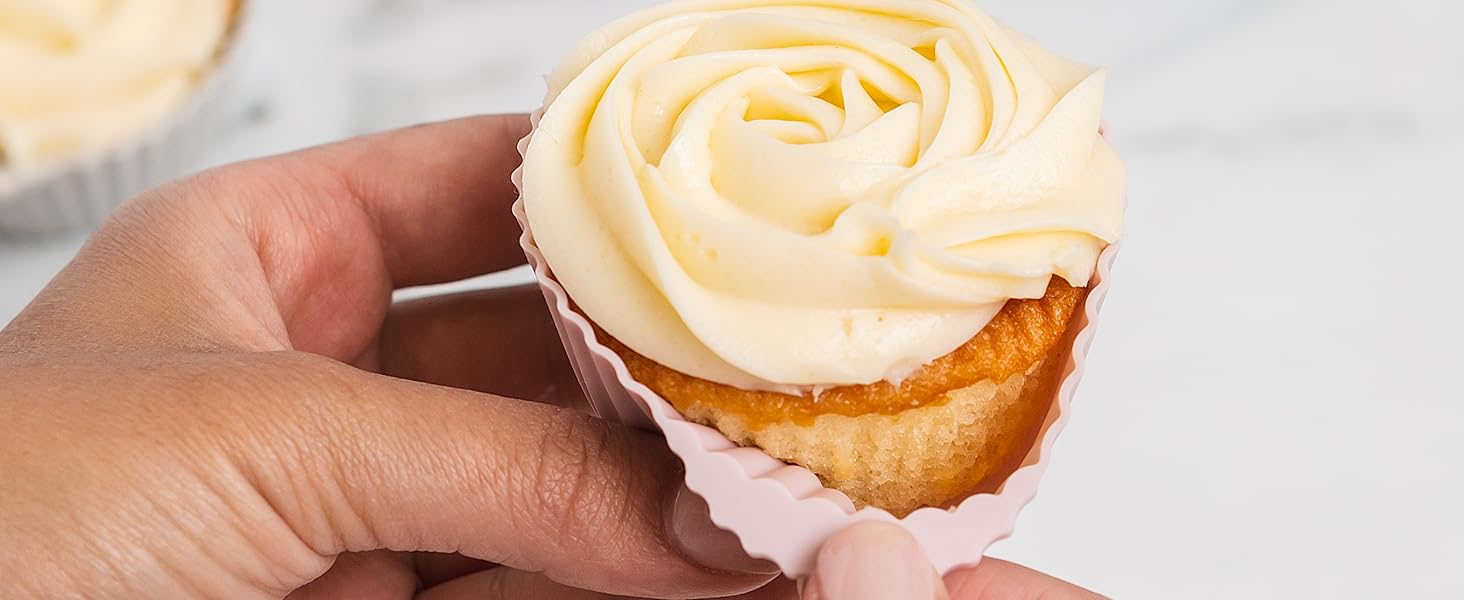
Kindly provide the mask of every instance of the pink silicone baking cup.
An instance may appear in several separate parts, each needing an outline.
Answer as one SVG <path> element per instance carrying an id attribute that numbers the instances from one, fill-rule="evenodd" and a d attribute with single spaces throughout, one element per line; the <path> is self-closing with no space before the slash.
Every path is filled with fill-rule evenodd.
<path id="1" fill-rule="evenodd" d="M 1036 443 L 1022 464 L 995 493 L 974 494 L 952 509 L 921 508 L 901 519 L 882 509 L 868 507 L 858 510 L 844 493 L 824 487 L 808 469 L 782 462 L 753 447 L 739 447 L 716 430 L 684 419 L 664 398 L 632 378 L 620 357 L 596 340 L 590 321 L 572 309 L 567 293 L 555 279 L 534 240 L 520 196 L 511 209 L 524 230 L 520 240 L 578 378 L 596 414 L 607 420 L 662 432 L 670 449 L 685 463 L 685 485 L 706 500 L 714 523 L 736 534 L 748 555 L 773 561 L 790 577 L 801 578 L 811 573 L 819 546 L 832 534 L 860 521 L 877 520 L 895 523 L 916 536 L 941 574 L 978 563 L 991 544 L 1011 535 L 1020 510 L 1035 497 L 1039 479 L 1045 471 L 1055 439 L 1068 419 L 1070 404 L 1084 367 L 1085 355 L 1093 339 L 1118 246 L 1113 244 L 1100 255 L 1097 275 L 1077 322 L 1078 331 L 1053 404 Z M 522 168 L 513 174 L 514 185 L 522 189 Z M 521 155 L 525 151 L 532 133 L 518 144 Z M 531 116 L 536 129 L 542 110 Z"/>

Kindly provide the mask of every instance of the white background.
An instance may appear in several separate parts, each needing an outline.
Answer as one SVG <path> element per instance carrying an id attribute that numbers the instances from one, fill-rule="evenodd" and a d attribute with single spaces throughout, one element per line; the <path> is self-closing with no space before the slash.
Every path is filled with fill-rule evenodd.
<path id="1" fill-rule="evenodd" d="M 1130 228 L 1088 374 L 1040 497 L 1023 516 L 1015 536 L 992 552 L 1123 598 L 1464 597 L 1458 573 L 1464 562 L 1464 398 L 1452 369 L 1464 362 L 1464 184 L 1464 36 L 1464 4 L 1450 0 L 1381 2 L 1348 0 L 985 0 L 987 9 L 1067 55 L 1111 67 L 1108 115 L 1132 174 Z M 533 108 L 543 90 L 540 78 L 582 33 L 646 1 L 363 0 L 259 1 L 247 85 L 235 102 L 238 119 L 216 138 L 201 167 L 427 119 Z M 8 321 L 76 250 L 76 238 L 22 246 L 0 244 L 0 322 Z"/>

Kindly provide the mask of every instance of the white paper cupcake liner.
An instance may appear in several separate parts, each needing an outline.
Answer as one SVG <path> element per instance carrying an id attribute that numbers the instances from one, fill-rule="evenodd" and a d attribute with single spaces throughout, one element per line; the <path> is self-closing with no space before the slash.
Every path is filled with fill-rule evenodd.
<path id="1" fill-rule="evenodd" d="M 226 100 L 237 81 L 241 50 L 250 37 L 249 25 L 252 0 L 240 0 L 228 36 L 223 40 L 215 62 L 186 101 L 168 117 L 124 143 L 32 170 L 9 172 L 0 167 L 0 239 L 38 237 L 93 228 L 104 220 L 119 205 L 136 194 L 187 172 L 197 158 L 197 152 L 209 133 L 219 130 L 218 124 L 226 118 Z"/>
<path id="2" fill-rule="evenodd" d="M 784 463 L 755 448 L 739 447 L 714 429 L 685 420 L 665 399 L 632 378 L 620 357 L 597 340 L 589 320 L 572 309 L 568 295 L 553 276 L 536 244 L 520 198 L 511 209 L 523 228 L 521 242 L 582 387 L 600 418 L 662 432 L 670 449 L 684 461 L 686 486 L 706 500 L 713 522 L 737 535 L 747 554 L 775 562 L 789 577 L 802 578 L 812 571 L 817 551 L 827 537 L 861 520 L 879 520 L 900 524 L 918 539 L 941 574 L 978 563 L 991 544 L 1011 535 L 1020 510 L 1035 497 L 1039 479 L 1046 470 L 1053 444 L 1069 416 L 1069 406 L 1083 370 L 1086 352 L 1092 341 L 1118 247 L 1113 244 L 1101 255 L 1098 271 L 1078 320 L 1076 337 L 1045 424 L 1027 458 L 996 492 L 973 495 L 951 509 L 922 508 L 901 519 L 879 508 L 856 509 L 852 501 L 841 492 L 824 487 L 813 473 L 802 467 Z M 514 184 L 522 190 L 522 169 L 514 173 Z M 518 147 L 522 155 L 530 138 L 525 138 Z M 534 128 L 543 113 L 533 115 Z"/>

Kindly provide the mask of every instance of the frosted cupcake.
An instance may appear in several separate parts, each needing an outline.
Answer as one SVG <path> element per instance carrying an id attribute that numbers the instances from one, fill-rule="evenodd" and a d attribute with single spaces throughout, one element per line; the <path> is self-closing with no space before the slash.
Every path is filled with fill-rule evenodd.
<path id="1" fill-rule="evenodd" d="M 705 0 L 670 3 L 621 20 L 588 37 L 551 77 L 545 111 L 527 147 L 521 184 L 528 227 L 554 278 L 632 375 L 692 420 L 715 427 L 730 439 L 807 468 L 855 502 L 903 515 L 921 507 L 948 507 L 973 494 L 995 490 L 1027 455 L 1047 414 L 1073 338 L 1073 325 L 1102 251 L 1122 236 L 1126 177 L 1121 161 L 1098 132 L 1105 74 L 1054 55 L 960 0 Z"/>
<path id="2" fill-rule="evenodd" d="M 0 91 L 0 231 L 46 232 L 94 224 L 123 199 L 183 170 L 205 122 L 217 112 L 215 99 L 241 17 L 242 0 L 0 0 L 0 70 L 4 75 Z"/>

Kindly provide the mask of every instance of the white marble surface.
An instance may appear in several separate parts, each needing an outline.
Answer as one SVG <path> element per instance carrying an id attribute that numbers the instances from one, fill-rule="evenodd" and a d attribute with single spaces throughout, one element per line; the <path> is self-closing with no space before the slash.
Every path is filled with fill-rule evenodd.
<path id="1" fill-rule="evenodd" d="M 1464 195 L 1458 178 L 1464 151 L 1464 39 L 1458 35 L 1464 4 L 1451 0 L 1376 2 L 1353 0 L 985 0 L 989 10 L 1065 53 L 1112 67 L 1108 114 L 1132 173 L 1131 228 L 1089 374 L 1041 495 L 996 553 L 1124 598 L 1464 597 L 1458 570 L 1464 563 L 1464 398 L 1450 370 L 1463 361 Z M 582 33 L 646 0 L 259 1 L 257 43 L 234 127 L 220 133 L 204 164 L 230 161 L 402 124 L 478 112 L 530 109 L 541 96 L 540 76 Z M 0 323 L 12 317 L 77 248 L 77 239 L 21 247 L 0 245 Z"/>

